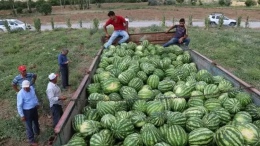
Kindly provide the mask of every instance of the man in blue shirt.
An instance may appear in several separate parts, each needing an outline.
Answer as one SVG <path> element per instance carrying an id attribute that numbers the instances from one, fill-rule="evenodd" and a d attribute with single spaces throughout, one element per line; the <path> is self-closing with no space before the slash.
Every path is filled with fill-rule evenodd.
<path id="1" fill-rule="evenodd" d="M 67 59 L 68 49 L 63 49 L 61 53 L 59 54 L 58 59 L 58 63 L 60 68 L 62 84 L 63 89 L 66 89 L 67 86 L 71 86 L 69 84 L 69 72 L 68 68 L 69 60 Z"/>
<path id="2" fill-rule="evenodd" d="M 179 22 L 179 25 L 174 25 L 169 28 L 166 32 L 167 33 L 171 30 L 175 28 L 176 28 L 176 31 L 172 39 L 163 45 L 163 47 L 168 47 L 169 45 L 180 44 L 184 43 L 187 47 L 189 45 L 190 41 L 190 39 L 188 37 L 187 29 L 185 25 L 185 19 L 183 18 L 181 18 Z"/>
<path id="3" fill-rule="evenodd" d="M 38 119 L 38 112 L 37 108 L 39 107 L 39 103 L 33 87 L 31 85 L 30 87 L 30 82 L 28 80 L 24 80 L 22 83 L 22 89 L 18 92 L 17 97 L 17 109 L 22 121 L 25 121 L 27 137 L 29 141 L 31 146 L 35 146 L 39 145 L 35 142 L 34 135 L 34 134 L 39 135 L 40 133 L 40 131 Z"/>
<path id="4" fill-rule="evenodd" d="M 35 82 L 37 78 L 37 75 L 33 73 L 27 73 L 26 68 L 26 66 L 24 65 L 22 65 L 18 67 L 18 69 L 20 73 L 20 74 L 15 77 L 12 82 L 12 86 L 15 91 L 18 92 L 20 92 L 18 91 L 22 88 L 21 85 L 22 87 L 22 83 L 24 80 L 28 80 L 30 82 L 30 86 L 33 86 L 35 89 Z M 20 87 L 18 90 L 18 86 Z"/>

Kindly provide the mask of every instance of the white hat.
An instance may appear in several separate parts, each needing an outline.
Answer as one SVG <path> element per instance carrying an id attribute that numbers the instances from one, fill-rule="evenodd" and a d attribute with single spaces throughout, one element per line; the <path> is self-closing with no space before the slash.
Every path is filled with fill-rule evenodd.
<path id="1" fill-rule="evenodd" d="M 56 78 L 57 76 L 57 74 L 52 73 L 47 77 L 51 80 L 52 80 Z"/>
<path id="2" fill-rule="evenodd" d="M 30 87 L 30 82 L 28 80 L 24 80 L 22 83 L 22 88 L 26 88 Z"/>

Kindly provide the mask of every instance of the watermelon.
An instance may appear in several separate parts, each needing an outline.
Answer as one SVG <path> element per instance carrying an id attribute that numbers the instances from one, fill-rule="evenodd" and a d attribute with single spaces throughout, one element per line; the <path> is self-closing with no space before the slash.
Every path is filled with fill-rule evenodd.
<path id="1" fill-rule="evenodd" d="M 185 146 L 188 142 L 188 136 L 184 129 L 181 126 L 177 125 L 172 125 L 168 127 L 170 128 L 166 130 L 166 142 L 170 144 L 170 145 L 177 146 Z"/>
<path id="2" fill-rule="evenodd" d="M 115 143 L 114 142 L 113 136 L 110 130 L 109 130 L 106 129 L 102 130 L 99 132 L 92 135 L 90 139 L 90 145 L 93 146 L 111 146 Z"/>
<path id="3" fill-rule="evenodd" d="M 93 84 L 89 84 L 87 89 L 89 94 L 94 93 L 100 93 L 101 91 L 101 87 L 100 83 L 91 83 Z"/>
<path id="4" fill-rule="evenodd" d="M 136 127 L 141 127 L 145 124 L 147 120 L 146 121 L 146 116 L 143 112 L 135 111 L 131 117 L 131 121 L 134 125 Z"/>
<path id="5" fill-rule="evenodd" d="M 127 70 L 123 72 L 118 75 L 118 78 L 120 82 L 124 85 L 127 85 L 130 81 L 131 80 L 135 77 L 135 72 L 132 70 Z"/>
<path id="6" fill-rule="evenodd" d="M 245 109 L 245 111 L 249 113 L 252 117 L 252 118 L 256 120 L 259 119 L 260 119 L 260 111 L 259 107 L 258 107 L 254 104 L 250 103 L 252 104 L 248 104 Z"/>
<path id="7" fill-rule="evenodd" d="M 151 123 L 156 126 L 160 126 L 164 124 L 166 120 L 166 114 L 163 112 L 154 112 L 149 115 L 151 116 L 149 116 L 147 121 L 150 123 Z"/>
<path id="8" fill-rule="evenodd" d="M 147 85 L 143 86 L 142 88 L 138 93 L 138 97 L 142 99 L 153 99 L 154 97 L 154 93 L 151 88 L 152 87 L 150 87 Z"/>
<path id="9" fill-rule="evenodd" d="M 146 73 L 144 71 L 140 71 L 138 72 L 137 73 L 137 77 L 141 79 L 145 82 L 146 82 L 148 78 Z"/>
<path id="10" fill-rule="evenodd" d="M 198 145 L 198 146 L 201 145 L 212 145 L 213 140 L 214 132 L 213 132 L 207 128 L 200 128 L 196 129 L 190 132 L 188 136 L 189 145 L 193 146 Z"/>
<path id="11" fill-rule="evenodd" d="M 128 84 L 128 86 L 133 88 L 137 91 L 138 91 L 143 87 L 143 83 L 142 79 L 135 77 L 137 78 L 134 78 L 131 80 L 130 81 Z"/>
<path id="12" fill-rule="evenodd" d="M 66 145 L 63 146 L 87 146 L 87 145 L 83 137 L 75 136 L 73 136 Z"/>
<path id="13" fill-rule="evenodd" d="M 217 130 L 215 134 L 214 140 L 218 146 L 245 146 L 245 142 L 243 136 L 239 130 L 235 127 L 230 125 L 225 125 L 227 126 L 224 126 Z"/>
<path id="14" fill-rule="evenodd" d="M 186 118 L 184 114 L 179 112 L 168 112 L 167 117 L 167 124 L 172 125 L 179 125 L 185 128 L 186 120 Z"/>
<path id="15" fill-rule="evenodd" d="M 164 81 L 160 81 L 158 85 L 158 90 L 159 90 L 164 93 L 168 91 L 172 91 L 175 84 L 175 82 L 170 80 L 162 80 Z"/>
<path id="16" fill-rule="evenodd" d="M 172 107 L 173 111 L 177 111 L 181 112 L 185 110 L 186 106 L 186 100 L 183 98 L 176 98 L 172 99 Z"/>
<path id="17" fill-rule="evenodd" d="M 105 115 L 101 118 L 100 122 L 102 126 L 102 127 L 107 128 L 111 127 L 112 123 L 114 123 L 116 119 L 117 118 L 113 115 L 111 114 L 107 114 Z"/>
<path id="18" fill-rule="evenodd" d="M 202 105 L 204 105 L 204 101 L 199 97 L 192 97 L 194 98 L 190 98 L 188 101 L 188 107 L 204 106 Z"/>
<path id="19" fill-rule="evenodd" d="M 149 123 L 146 123 L 141 129 L 141 135 L 143 142 L 146 146 L 153 146 L 157 143 L 162 141 L 162 136 L 161 138 L 160 132 L 155 126 Z"/>
<path id="20" fill-rule="evenodd" d="M 259 146 L 259 141 L 260 143 L 259 138 L 260 134 L 259 131 L 260 129 L 253 124 L 251 123 L 239 123 L 241 124 L 237 124 L 237 128 L 241 133 L 245 141 L 245 144 L 248 145 L 256 145 L 258 144 Z"/>
<path id="21" fill-rule="evenodd" d="M 170 145 L 164 142 L 159 142 L 161 143 L 157 143 L 153 146 L 170 146 Z"/>
<path id="22" fill-rule="evenodd" d="M 87 137 L 85 136 L 89 136 L 100 131 L 101 127 L 101 126 L 100 122 L 95 121 L 91 120 L 85 120 L 79 127 L 79 132 L 80 132 L 82 136 Z"/>
<path id="23" fill-rule="evenodd" d="M 211 98 L 207 100 L 206 100 L 204 104 L 205 108 L 209 110 L 210 111 L 214 110 L 214 109 L 222 107 L 221 106 L 221 104 L 219 100 L 215 98 Z"/>
<path id="24" fill-rule="evenodd" d="M 209 129 L 213 131 L 217 130 L 219 128 L 220 120 L 217 114 L 213 112 L 209 112 L 211 113 L 206 114 L 202 119 L 204 127 Z"/>
<path id="25" fill-rule="evenodd" d="M 192 117 L 188 119 L 187 118 L 186 125 L 186 129 L 189 133 L 190 132 L 196 129 L 204 127 L 203 122 L 200 118 L 196 117 Z"/>
<path id="26" fill-rule="evenodd" d="M 206 111 L 203 111 L 199 106 L 197 107 L 191 107 L 187 109 L 183 112 L 186 117 L 186 118 L 195 117 L 202 118 L 204 116 L 205 112 Z"/>
<path id="27" fill-rule="evenodd" d="M 79 132 L 80 131 L 80 127 L 85 120 L 86 120 L 86 116 L 82 114 L 78 114 L 76 115 L 75 115 L 72 122 L 72 126 L 74 130 L 74 131 Z"/>
<path id="28" fill-rule="evenodd" d="M 85 119 L 89 120 L 100 121 L 101 118 L 100 115 L 99 115 L 97 110 L 95 109 L 90 109 L 84 113 L 84 115 L 87 117 Z"/>
<path id="29" fill-rule="evenodd" d="M 207 83 L 203 81 L 200 81 L 196 83 L 195 88 L 198 92 L 199 91 L 203 92 L 205 87 L 207 84 Z"/>
<path id="30" fill-rule="evenodd" d="M 239 92 L 235 97 L 240 103 L 241 104 L 243 109 L 249 104 L 253 102 L 252 101 L 251 97 L 248 93 L 244 92 Z"/>
<path id="31" fill-rule="evenodd" d="M 143 142 L 141 141 L 143 141 L 141 135 L 137 133 L 134 133 L 129 135 L 124 139 L 123 146 L 143 146 Z"/>
<path id="32" fill-rule="evenodd" d="M 131 116 L 129 112 L 125 111 L 119 111 L 115 113 L 115 117 L 121 119 L 130 119 Z"/>
<path id="33" fill-rule="evenodd" d="M 115 110 L 115 106 L 116 102 L 114 101 L 99 101 L 97 104 L 96 108 L 98 112 L 99 115 L 102 116 L 106 114 L 112 114 L 112 115 L 114 114 L 116 109 Z"/>
<path id="34" fill-rule="evenodd" d="M 105 95 L 97 93 L 94 93 L 90 94 L 88 98 L 88 102 L 89 102 L 91 107 L 94 108 L 96 108 L 97 102 L 100 101 L 109 100 L 109 97 Z"/>
<path id="35" fill-rule="evenodd" d="M 116 93 L 113 93 L 109 94 L 109 100 L 112 101 L 118 101 L 123 99 L 121 97 L 120 94 Z"/>
<path id="36" fill-rule="evenodd" d="M 234 117 L 233 120 L 240 123 L 252 123 L 252 117 L 249 113 L 244 111 L 239 111 L 241 112 L 237 112 Z"/>
<path id="37" fill-rule="evenodd" d="M 121 87 L 121 84 L 117 78 L 110 78 L 101 82 L 101 86 L 104 93 L 109 94 L 109 93 L 118 92 Z"/>
<path id="38" fill-rule="evenodd" d="M 164 77 L 165 77 L 164 72 L 162 69 L 155 69 L 153 73 L 153 74 L 158 76 L 161 81 Z"/>
<path id="39" fill-rule="evenodd" d="M 164 109 L 164 105 L 159 101 L 150 101 L 148 102 L 147 103 L 147 110 L 146 111 L 148 115 L 152 115 L 150 114 L 158 112 L 162 112 L 166 109 Z"/>
<path id="40" fill-rule="evenodd" d="M 131 121 L 130 121 L 126 119 L 117 119 L 112 123 L 111 128 L 111 130 L 115 138 L 119 139 L 123 139 L 125 138 L 130 134 L 134 133 L 134 126 Z"/>
<path id="41" fill-rule="evenodd" d="M 135 101 L 135 103 L 133 105 L 132 109 L 137 111 L 144 112 L 145 114 L 147 107 L 147 102 L 144 100 L 139 100 Z"/>
<path id="42" fill-rule="evenodd" d="M 220 125 L 226 125 L 231 119 L 231 115 L 230 114 L 226 109 L 222 108 L 216 108 L 218 109 L 214 109 L 213 112 L 217 114 L 219 118 L 220 122 Z"/>
<path id="43" fill-rule="evenodd" d="M 153 89 L 157 89 L 157 88 L 159 84 L 160 79 L 159 78 L 157 75 L 150 75 L 147 80 L 147 85 L 148 85 Z"/>
<path id="44" fill-rule="evenodd" d="M 231 114 L 234 114 L 240 111 L 242 107 L 241 103 L 235 98 L 228 98 L 228 100 L 227 98 L 223 104 L 223 107 L 228 110 Z"/>
<path id="45" fill-rule="evenodd" d="M 209 84 L 205 86 L 204 91 L 204 96 L 207 98 L 214 98 L 219 96 L 219 90 L 217 86 L 213 84 Z"/>

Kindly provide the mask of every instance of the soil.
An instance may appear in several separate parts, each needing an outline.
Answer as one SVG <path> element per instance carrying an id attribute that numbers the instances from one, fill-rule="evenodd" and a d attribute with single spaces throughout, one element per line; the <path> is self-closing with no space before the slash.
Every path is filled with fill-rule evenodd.
<path id="1" fill-rule="evenodd" d="M 95 17 L 100 21 L 105 21 L 107 18 L 107 14 L 108 10 L 115 8 L 119 8 L 114 10 L 117 15 L 128 16 L 129 19 L 133 21 L 144 20 L 162 20 L 162 17 L 165 16 L 167 20 L 172 20 L 174 16 L 176 22 L 179 18 L 183 17 L 187 19 L 192 15 L 194 21 L 199 20 L 204 22 L 204 18 L 208 16 L 208 14 L 215 12 L 220 12 L 231 18 L 235 19 L 242 15 L 243 21 L 248 15 L 251 21 L 260 21 L 260 11 L 256 9 L 248 9 L 244 7 L 232 7 L 208 8 L 181 6 L 183 7 L 173 6 L 155 6 L 147 7 L 147 3 L 130 4 L 124 3 L 111 3 L 109 4 L 102 4 L 102 8 L 99 8 L 95 5 L 91 5 L 91 9 L 85 10 L 76 10 L 70 6 L 66 6 L 65 8 L 58 6 L 53 7 L 51 15 L 44 16 L 36 13 L 36 17 L 40 18 L 42 23 L 46 24 L 50 23 L 51 18 L 53 18 L 55 23 L 65 23 L 69 17 L 72 22 L 77 22 L 81 19 L 83 22 L 88 21 L 92 21 Z M 16 114 L 16 109 L 9 111 L 6 109 L 10 109 L 10 103 L 6 100 L 0 100 L 0 117 L 6 119 L 12 115 Z M 0 142 L 0 145 L 4 145 L 9 146 L 13 145 L 16 146 L 25 146 L 29 144 L 26 141 L 20 142 L 9 139 Z M 39 119 L 42 131 L 46 130 L 46 126 L 51 126 L 52 121 L 45 115 L 40 115 L 40 119 Z M 33 19 L 35 18 L 35 14 L 27 15 L 22 14 L 15 18 L 22 20 L 27 23 L 33 24 Z M 11 10 L 2 10 L 0 13 L 0 17 L 8 18 L 12 17 L 10 14 Z M 75 91 L 72 89 L 62 93 L 68 97 L 71 97 Z M 47 145 L 47 140 L 40 142 L 40 145 Z M 87 62 L 91 62 L 92 58 L 90 57 L 86 57 Z M 69 100 L 66 100 L 64 108 L 69 102 Z M 85 70 L 87 69 L 82 67 L 80 70 Z M 120 7 L 124 7 L 124 9 L 119 9 Z"/>
<path id="2" fill-rule="evenodd" d="M 36 14 L 34 13 L 30 15 L 19 15 L 17 18 L 28 23 L 33 24 L 33 19 L 36 17 L 40 18 L 42 23 L 45 24 L 50 23 L 51 18 L 53 18 L 55 23 L 62 23 L 66 22 L 69 17 L 72 22 L 78 22 L 79 20 L 86 21 L 91 21 L 95 18 L 101 21 L 107 20 L 107 12 L 112 9 L 118 15 L 124 16 L 128 16 L 130 19 L 135 21 L 140 20 L 162 20 L 162 17 L 165 16 L 167 20 L 172 20 L 174 16 L 176 22 L 179 18 L 183 17 L 187 19 L 192 15 L 193 21 L 200 20 L 204 21 L 204 18 L 208 16 L 211 13 L 215 12 L 219 12 L 223 13 L 230 18 L 237 19 L 240 15 L 244 21 L 248 15 L 251 22 L 252 21 L 260 21 L 260 12 L 257 8 L 251 9 L 244 7 L 234 7 L 236 6 L 228 7 L 213 7 L 205 8 L 207 7 L 184 6 L 152 6 L 148 7 L 146 3 L 104 3 L 101 8 L 97 8 L 96 4 L 92 4 L 90 9 L 82 10 L 76 10 L 75 7 L 68 6 L 64 7 L 56 6 L 53 7 L 51 15 L 44 16 L 40 14 Z M 6 11 L 0 11 L 0 16 L 8 17 L 12 17 L 10 14 L 10 10 Z"/>

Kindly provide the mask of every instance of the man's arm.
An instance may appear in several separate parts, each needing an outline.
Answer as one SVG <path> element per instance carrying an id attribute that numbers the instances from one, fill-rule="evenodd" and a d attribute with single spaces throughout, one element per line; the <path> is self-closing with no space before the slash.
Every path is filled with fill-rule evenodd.
<path id="1" fill-rule="evenodd" d="M 177 26 L 175 25 L 171 26 L 166 32 L 167 33 L 171 30 Z"/>
<path id="2" fill-rule="evenodd" d="M 37 78 L 37 74 L 33 74 L 32 80 L 31 81 L 31 85 L 35 84 L 35 82 Z"/>
<path id="3" fill-rule="evenodd" d="M 21 95 L 21 94 L 18 93 L 17 98 L 17 107 L 18 113 L 20 116 L 22 121 L 26 120 L 25 119 L 23 111 L 23 99 Z"/>
<path id="4" fill-rule="evenodd" d="M 12 82 L 12 88 L 17 92 L 19 92 L 18 85 L 17 87 L 18 84 L 18 82 L 15 77 Z"/>
<path id="5" fill-rule="evenodd" d="M 110 18 L 104 25 L 103 27 L 107 38 L 108 36 L 109 38 L 109 35 L 106 27 L 111 23 L 111 22 Z"/>

